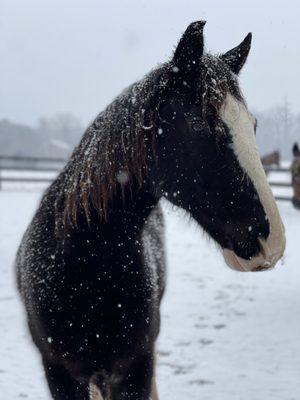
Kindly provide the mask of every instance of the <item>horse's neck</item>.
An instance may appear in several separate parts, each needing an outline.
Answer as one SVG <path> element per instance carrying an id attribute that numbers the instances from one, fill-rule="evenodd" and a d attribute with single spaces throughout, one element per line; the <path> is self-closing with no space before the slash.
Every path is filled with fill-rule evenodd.
<path id="1" fill-rule="evenodd" d="M 125 193 L 124 197 L 120 194 L 115 197 L 112 201 L 111 207 L 108 214 L 108 221 L 114 221 L 118 222 L 118 225 L 130 230 L 134 224 L 137 228 L 142 227 L 144 223 L 147 219 L 151 212 L 156 206 L 159 201 L 153 197 L 146 188 L 141 187 L 141 188 L 135 187 L 137 188 L 132 188 Z"/>
<path id="2" fill-rule="evenodd" d="M 145 223 L 148 219 L 151 213 L 158 205 L 158 200 L 145 188 L 137 186 L 127 190 L 124 196 L 118 191 L 109 203 L 109 205 L 106 218 L 101 218 L 95 209 L 91 212 L 89 221 L 88 223 L 84 212 L 81 212 L 81 216 L 78 222 L 82 229 L 85 230 L 88 225 L 94 230 L 101 231 L 108 241 L 115 237 L 123 237 L 131 239 L 141 234 Z"/>

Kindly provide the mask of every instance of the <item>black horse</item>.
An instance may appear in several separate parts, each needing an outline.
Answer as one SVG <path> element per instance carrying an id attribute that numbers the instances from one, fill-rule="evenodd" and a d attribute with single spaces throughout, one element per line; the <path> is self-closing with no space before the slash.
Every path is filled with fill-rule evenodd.
<path id="1" fill-rule="evenodd" d="M 213 56 L 203 52 L 203 21 L 190 24 L 182 37 L 171 60 L 157 68 L 122 93 L 99 115 L 87 130 L 64 169 L 46 192 L 34 217 L 24 236 L 17 256 L 18 286 L 26 308 L 31 335 L 41 354 L 48 383 L 54 399 L 89 399 L 91 388 L 105 399 L 144 400 L 157 398 L 154 375 L 155 345 L 160 323 L 159 306 L 164 291 L 165 273 L 163 216 L 158 201 L 163 197 L 187 211 L 220 246 L 230 267 L 242 271 L 259 270 L 273 267 L 283 253 L 285 245 L 284 230 L 276 205 L 265 176 L 255 144 L 255 120 L 248 111 L 238 85 L 238 75 L 250 51 L 251 34 L 237 47 L 223 55 Z"/>

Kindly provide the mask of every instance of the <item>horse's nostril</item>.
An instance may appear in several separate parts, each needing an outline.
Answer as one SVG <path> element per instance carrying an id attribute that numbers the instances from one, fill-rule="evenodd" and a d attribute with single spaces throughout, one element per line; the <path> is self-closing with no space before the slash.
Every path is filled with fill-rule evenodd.
<path id="1" fill-rule="evenodd" d="M 267 255 L 264 243 L 259 237 L 258 240 L 260 249 L 260 253 L 265 260 L 267 257 Z"/>
<path id="2" fill-rule="evenodd" d="M 263 267 L 267 267 L 271 264 L 272 256 L 272 252 L 267 241 L 260 238 L 258 238 L 259 243 L 260 247 L 260 253 L 261 255 L 264 259 L 264 263 Z"/>
<path id="3" fill-rule="evenodd" d="M 270 265 L 269 263 L 268 266 L 259 266 L 253 269 L 252 272 L 256 272 L 265 271 L 269 269 Z"/>

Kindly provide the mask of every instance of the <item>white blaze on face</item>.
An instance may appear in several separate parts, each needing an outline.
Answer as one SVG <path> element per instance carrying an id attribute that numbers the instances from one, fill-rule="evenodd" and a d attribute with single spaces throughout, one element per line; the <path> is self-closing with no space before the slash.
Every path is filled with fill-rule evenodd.
<path id="1" fill-rule="evenodd" d="M 235 98 L 231 94 L 227 94 L 226 98 L 220 112 L 220 117 L 227 126 L 232 136 L 232 147 L 241 167 L 247 174 L 254 186 L 269 222 L 270 230 L 270 234 L 266 240 L 260 240 L 262 250 L 259 255 L 254 257 L 250 260 L 241 259 L 230 250 L 224 250 L 224 256 L 227 263 L 230 267 L 243 271 L 249 271 L 269 268 L 273 267 L 282 256 L 285 248 L 285 240 L 284 227 L 280 217 L 278 209 L 262 165 L 256 144 L 254 128 L 255 122 L 253 117 L 246 108 L 245 104 Z"/>
<path id="2" fill-rule="evenodd" d="M 103 398 L 100 391 L 97 387 L 97 386 L 92 383 L 90 383 L 89 388 L 89 396 L 90 400 L 103 400 Z"/>

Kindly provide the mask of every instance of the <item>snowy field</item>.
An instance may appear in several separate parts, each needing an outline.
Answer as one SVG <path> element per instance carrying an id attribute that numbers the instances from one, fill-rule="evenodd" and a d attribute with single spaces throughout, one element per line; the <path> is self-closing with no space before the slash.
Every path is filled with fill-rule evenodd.
<path id="1" fill-rule="evenodd" d="M 158 346 L 158 383 L 161 399 L 222 400 L 300 400 L 300 211 L 294 210 L 290 203 L 281 203 L 280 208 L 287 232 L 287 248 L 284 260 L 275 270 L 256 274 L 235 272 L 227 268 L 214 244 L 208 240 L 196 226 L 179 212 L 164 205 L 167 224 L 168 288 L 163 302 L 162 315 L 162 328 Z M 29 338 L 24 319 L 24 314 L 15 289 L 13 263 L 14 255 L 22 234 L 34 211 L 41 195 L 40 191 L 10 190 L 0 192 L 0 388 L 0 399 L 48 399 L 49 395 L 45 383 L 39 357 Z"/>

